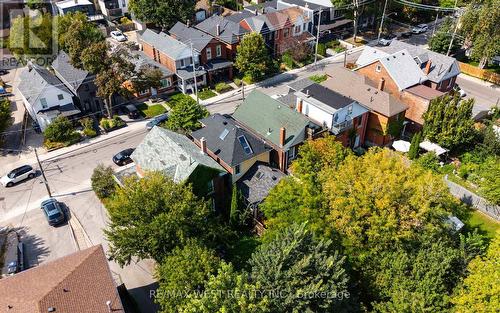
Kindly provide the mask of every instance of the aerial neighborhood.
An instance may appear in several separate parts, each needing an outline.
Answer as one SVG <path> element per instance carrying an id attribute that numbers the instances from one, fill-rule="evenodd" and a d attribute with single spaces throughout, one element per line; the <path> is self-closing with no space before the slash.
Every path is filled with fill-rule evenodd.
<path id="1" fill-rule="evenodd" d="M 374 312 L 500 312 L 500 0 L 435 1 L 393 0 L 358 1 L 302 0 L 239 1 L 229 0 L 9 0 L 0 4 L 0 313 L 43 312 L 99 313 L 199 312 L 203 313 Z"/>

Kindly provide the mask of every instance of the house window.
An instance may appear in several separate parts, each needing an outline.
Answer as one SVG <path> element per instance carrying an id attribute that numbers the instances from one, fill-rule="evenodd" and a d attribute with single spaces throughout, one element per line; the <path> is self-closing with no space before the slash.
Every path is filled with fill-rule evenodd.
<path id="1" fill-rule="evenodd" d="M 381 65 L 378 64 L 376 67 L 376 72 L 381 72 Z"/>
<path id="2" fill-rule="evenodd" d="M 166 88 L 171 86 L 171 82 L 169 78 L 165 78 L 160 80 L 160 84 L 161 88 Z"/>
<path id="3" fill-rule="evenodd" d="M 41 98 L 40 101 L 41 104 L 44 109 L 48 107 L 48 106 L 47 102 L 45 98 Z"/>
<path id="4" fill-rule="evenodd" d="M 217 45 L 216 48 L 216 55 L 217 57 L 221 57 L 222 55 L 222 49 L 221 45 Z"/>
<path id="5" fill-rule="evenodd" d="M 214 181 L 212 180 L 210 180 L 207 185 L 207 193 L 209 194 L 213 192 L 214 192 Z"/>
<path id="6" fill-rule="evenodd" d="M 284 30 L 284 38 L 287 38 L 289 33 L 289 29 L 287 28 L 285 29 Z"/>
<path id="7" fill-rule="evenodd" d="M 353 108 L 352 104 L 351 106 L 350 104 L 348 107 L 348 113 L 349 115 L 352 114 Z"/>
<path id="8" fill-rule="evenodd" d="M 297 25 L 299 26 L 295 26 L 295 33 L 297 34 L 301 32 L 301 25 Z"/>
<path id="9" fill-rule="evenodd" d="M 305 22 L 303 25 L 303 31 L 307 31 L 307 25 Z"/>
<path id="10" fill-rule="evenodd" d="M 61 94 L 58 94 L 58 100 L 63 100 L 64 98 L 65 97 Z"/>
<path id="11" fill-rule="evenodd" d="M 146 90 L 139 91 L 139 95 L 142 96 L 147 94 L 151 91 L 148 89 L 144 89 Z"/>
<path id="12" fill-rule="evenodd" d="M 241 171 L 240 166 L 241 165 L 236 165 L 235 169 L 235 173 L 236 175 L 240 174 L 240 169 Z"/>
<path id="13" fill-rule="evenodd" d="M 212 58 L 212 52 L 211 47 L 208 47 L 206 50 L 206 54 L 207 60 L 213 59 Z"/>

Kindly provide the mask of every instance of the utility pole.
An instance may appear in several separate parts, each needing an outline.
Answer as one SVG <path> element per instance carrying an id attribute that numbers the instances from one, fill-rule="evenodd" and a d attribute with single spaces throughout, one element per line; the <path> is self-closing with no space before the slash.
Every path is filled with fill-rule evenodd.
<path id="1" fill-rule="evenodd" d="M 432 35 L 433 37 L 434 35 L 437 27 L 437 23 L 439 15 L 439 11 L 437 9 L 436 12 L 436 17 L 433 30 Z"/>
<path id="2" fill-rule="evenodd" d="M 195 92 L 197 104 L 199 105 L 199 101 L 197 85 L 197 78 L 196 71 L 194 53 L 193 49 L 193 45 L 192 41 L 190 45 L 191 47 L 192 63 L 193 71 L 193 75 Z"/>
<path id="3" fill-rule="evenodd" d="M 446 55 L 449 56 L 453 43 L 453 42 L 455 38 L 459 23 L 460 21 L 461 15 L 461 13 L 457 19 L 456 23 L 449 46 L 448 50 Z M 458 0 L 455 0 L 455 10 L 457 10 L 457 4 Z"/>
<path id="4" fill-rule="evenodd" d="M 347 54 L 347 50 L 345 50 L 344 53 L 344 69 L 346 66 L 346 60 Z"/>
<path id="5" fill-rule="evenodd" d="M 245 85 L 243 81 L 241 82 L 242 86 L 242 97 L 244 101 L 245 99 L 245 95 L 244 91 Z"/>
<path id="6" fill-rule="evenodd" d="M 320 8 L 319 13 L 318 19 L 317 34 L 316 42 L 315 53 L 314 63 L 315 65 L 317 64 L 318 46 L 319 42 L 320 28 L 321 22 L 322 8 Z"/>
<path id="7" fill-rule="evenodd" d="M 382 33 L 384 20 L 387 4 L 388 0 L 385 0 L 385 2 L 383 12 L 381 19 L 381 21 L 380 25 L 377 39 L 377 44 L 380 40 L 381 34 Z"/>
<path id="8" fill-rule="evenodd" d="M 49 197 L 53 197 L 52 196 L 48 182 L 45 175 L 44 170 L 38 156 L 37 149 L 35 148 L 34 150 L 37 161 L 38 164 L 43 178 L 44 184 L 46 188 L 47 192 L 49 196 Z"/>

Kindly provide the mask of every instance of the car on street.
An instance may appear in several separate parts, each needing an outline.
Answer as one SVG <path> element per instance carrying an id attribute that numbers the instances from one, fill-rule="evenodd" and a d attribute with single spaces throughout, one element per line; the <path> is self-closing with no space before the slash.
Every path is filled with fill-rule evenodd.
<path id="1" fill-rule="evenodd" d="M 428 26 L 425 24 L 420 24 L 418 25 L 413 27 L 411 31 L 414 34 L 418 34 L 426 32 L 428 30 Z"/>
<path id="2" fill-rule="evenodd" d="M 379 40 L 379 44 L 383 46 L 389 46 L 394 38 L 396 38 L 396 36 L 394 35 L 389 35 L 385 36 Z"/>
<path id="3" fill-rule="evenodd" d="M 120 31 L 112 31 L 110 34 L 112 38 L 119 42 L 123 42 L 127 41 L 127 37 Z"/>
<path id="4" fill-rule="evenodd" d="M 41 208 L 43 211 L 46 217 L 49 224 L 49 225 L 54 226 L 58 225 L 64 222 L 65 220 L 65 215 L 60 202 L 53 198 L 49 198 L 41 203 Z"/>
<path id="5" fill-rule="evenodd" d="M 453 90 L 459 94 L 461 98 L 462 97 L 464 97 L 468 94 L 465 91 L 460 88 L 458 84 L 456 84 L 453 88 Z"/>
<path id="6" fill-rule="evenodd" d="M 153 127 L 158 125 L 168 120 L 168 114 L 165 113 L 157 116 L 153 118 L 146 124 L 146 128 L 147 130 L 151 130 Z"/>
<path id="7" fill-rule="evenodd" d="M 121 166 L 128 164 L 132 162 L 132 160 L 130 157 L 130 156 L 134 151 L 136 149 L 130 148 L 123 150 L 113 156 L 112 160 L 116 165 Z"/>
<path id="8" fill-rule="evenodd" d="M 131 104 L 130 104 L 123 106 L 123 112 L 131 119 L 137 119 L 141 117 L 141 116 L 138 110 L 135 105 Z"/>
<path id="9" fill-rule="evenodd" d="M 31 166 L 27 165 L 23 165 L 23 166 L 16 168 L 0 178 L 0 182 L 3 186 L 7 187 L 11 187 L 15 184 L 24 180 L 34 178 L 36 175 L 36 171 Z"/>

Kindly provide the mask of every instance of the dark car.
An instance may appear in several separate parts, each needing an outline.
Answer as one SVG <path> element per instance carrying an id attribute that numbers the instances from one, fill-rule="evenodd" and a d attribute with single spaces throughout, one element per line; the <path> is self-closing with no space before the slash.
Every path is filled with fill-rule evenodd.
<path id="1" fill-rule="evenodd" d="M 57 200 L 53 198 L 49 198 L 49 199 L 42 202 L 41 207 L 48 221 L 49 225 L 54 226 L 55 226 L 64 222 L 65 221 L 65 217 L 64 212 L 61 205 Z"/>
<path id="2" fill-rule="evenodd" d="M 113 161 L 116 165 L 121 166 L 128 164 L 132 162 L 132 160 L 130 157 L 130 156 L 134 151 L 136 149 L 131 148 L 121 151 L 113 156 Z"/>
<path id="3" fill-rule="evenodd" d="M 401 33 L 400 37 L 403 38 L 408 38 L 412 36 L 412 32 L 410 31 L 405 32 Z"/>
<path id="4" fill-rule="evenodd" d="M 161 114 L 151 119 L 146 125 L 147 130 L 151 130 L 153 127 L 158 125 L 168 120 L 168 114 Z"/>
<path id="5" fill-rule="evenodd" d="M 136 119 L 140 118 L 140 114 L 135 105 L 129 104 L 130 105 L 125 105 L 123 108 L 124 113 L 131 119 Z"/>

